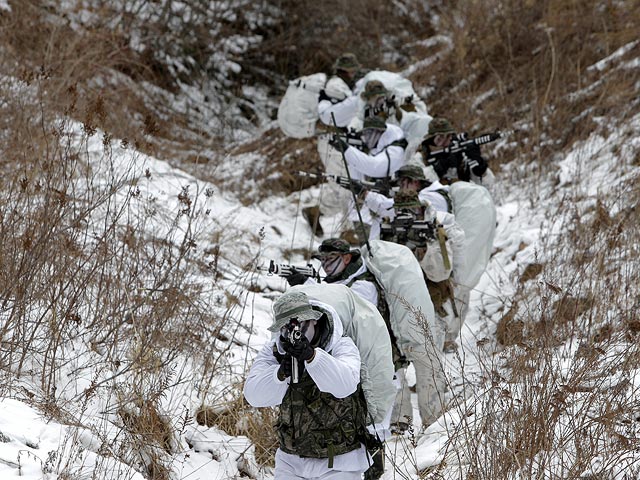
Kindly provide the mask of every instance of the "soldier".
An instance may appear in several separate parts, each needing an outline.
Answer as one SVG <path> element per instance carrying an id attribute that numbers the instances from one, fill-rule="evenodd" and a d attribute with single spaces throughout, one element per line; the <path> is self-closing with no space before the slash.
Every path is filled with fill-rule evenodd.
<path id="1" fill-rule="evenodd" d="M 380 217 L 386 217 L 387 221 L 372 228 L 372 232 L 380 230 L 380 239 L 403 244 L 410 248 L 420 263 L 425 276 L 425 280 L 437 315 L 447 326 L 447 340 L 444 347 L 446 351 L 454 351 L 457 347 L 455 341 L 467 311 L 468 293 L 456 283 L 456 275 L 463 270 L 465 263 L 465 232 L 455 221 L 455 217 L 451 214 L 436 210 L 427 202 L 420 199 L 417 192 L 412 189 L 400 189 L 392 200 L 371 192 L 367 193 L 365 202 L 372 212 L 377 212 Z"/>
<path id="2" fill-rule="evenodd" d="M 407 164 L 400 168 L 396 173 L 396 182 L 400 189 L 417 190 L 419 198 L 422 203 L 428 203 L 432 205 L 436 211 L 453 214 L 453 206 L 448 191 L 448 186 L 443 185 L 438 181 L 431 182 L 427 179 L 421 166 L 416 164 Z"/>
<path id="3" fill-rule="evenodd" d="M 276 425 L 279 443 L 275 458 L 275 479 L 360 479 L 362 474 L 369 466 L 369 459 L 362 441 L 366 433 L 366 404 L 360 386 L 361 359 L 359 351 L 351 338 L 343 335 L 343 323 L 333 308 L 327 305 L 312 306 L 306 294 L 300 291 L 288 291 L 274 303 L 274 319 L 269 331 L 279 334 L 264 346 L 254 361 L 244 387 L 244 396 L 253 407 L 279 406 L 279 417 Z M 298 332 L 299 339 L 292 341 L 292 332 Z"/>
<path id="4" fill-rule="evenodd" d="M 444 118 L 435 118 L 430 122 L 428 133 L 422 142 L 422 154 L 425 165 L 431 166 L 443 184 L 450 183 L 458 180 L 465 181 L 474 181 L 479 184 L 488 167 L 487 163 L 481 155 L 479 145 L 472 144 L 465 152 L 437 154 L 435 158 L 427 158 L 431 151 L 447 148 L 451 145 L 456 133 L 449 121 Z"/>
<path id="5" fill-rule="evenodd" d="M 437 362 L 431 349 L 426 345 L 426 341 L 415 343 L 413 338 L 398 337 L 391 326 L 390 312 L 385 295 L 385 289 L 368 269 L 358 249 L 354 249 L 344 240 L 336 238 L 323 241 L 314 257 L 320 259 L 323 269 L 327 275 L 323 282 L 342 284 L 347 286 L 361 297 L 376 306 L 387 326 L 391 342 L 393 361 L 401 391 L 398 392 L 390 418 L 392 431 L 398 433 L 406 431 L 409 425 L 409 419 L 414 415 L 410 399 L 411 394 L 405 379 L 406 368 L 411 360 L 414 365 L 420 388 L 417 389 L 419 409 L 423 424 L 426 428 L 437 417 L 441 407 L 440 396 L 441 392 L 440 373 L 434 366 Z M 316 281 L 294 271 L 287 279 L 290 285 L 312 284 Z M 380 478 L 373 473 L 381 474 L 381 459 L 374 457 L 374 467 L 367 472 L 366 479 Z M 406 358 L 398 346 L 399 340 L 407 344 L 414 343 Z"/>
<path id="6" fill-rule="evenodd" d="M 345 53 L 338 58 L 334 65 L 334 76 L 329 79 L 324 89 L 320 91 L 318 107 L 318 112 L 321 122 L 329 126 L 334 126 L 333 120 L 334 118 L 337 127 L 347 127 L 357 114 L 359 103 L 358 96 L 353 93 L 357 82 L 365 73 L 362 68 L 355 55 L 351 53 Z"/>

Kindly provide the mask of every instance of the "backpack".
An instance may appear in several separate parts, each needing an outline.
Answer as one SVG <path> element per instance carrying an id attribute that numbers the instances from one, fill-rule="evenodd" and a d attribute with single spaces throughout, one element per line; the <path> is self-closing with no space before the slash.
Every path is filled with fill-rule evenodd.
<path id="1" fill-rule="evenodd" d="M 436 349 L 436 353 L 441 352 L 444 341 L 444 327 L 441 321 L 435 317 L 434 306 L 429 295 L 421 268 L 412 251 L 405 246 L 400 244 L 381 240 L 374 240 L 369 242 L 371 257 L 366 246 L 361 248 L 362 256 L 368 269 L 376 278 L 385 290 L 386 299 L 390 310 L 390 322 L 400 350 L 404 354 L 415 346 L 425 346 L 425 328 L 432 337 L 432 342 L 427 340 L 427 345 Z"/>
<path id="2" fill-rule="evenodd" d="M 312 305 L 316 302 L 331 306 L 337 313 L 343 324 L 344 334 L 352 339 L 360 352 L 361 360 L 360 381 L 367 405 L 367 419 L 373 418 L 373 423 L 382 423 L 395 400 L 396 390 L 393 382 L 394 370 L 392 359 L 390 339 L 385 322 L 375 306 L 355 294 L 347 286 L 340 284 L 324 284 L 302 285 L 291 288 L 304 292 L 309 298 Z"/>
<path id="3" fill-rule="evenodd" d="M 454 183 L 448 188 L 456 221 L 465 232 L 464 255 L 466 262 L 465 266 L 456 275 L 456 282 L 470 289 L 474 288 L 478 283 L 489 262 L 493 247 L 493 242 L 496 231 L 496 222 L 497 214 L 493 200 L 489 192 L 485 187 L 469 182 L 459 181 Z"/>
<path id="4" fill-rule="evenodd" d="M 279 126 L 285 135 L 294 138 L 308 138 L 313 136 L 315 132 L 315 126 L 318 119 L 318 109 L 317 111 L 319 91 L 324 88 L 327 78 L 325 73 L 317 73 L 309 76 L 304 76 L 289 82 L 289 85 L 278 107 L 277 120 Z"/>

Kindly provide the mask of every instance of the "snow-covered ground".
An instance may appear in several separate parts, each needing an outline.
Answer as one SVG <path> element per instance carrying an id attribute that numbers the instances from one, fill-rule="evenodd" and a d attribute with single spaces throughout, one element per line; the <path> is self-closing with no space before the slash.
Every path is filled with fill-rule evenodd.
<path id="1" fill-rule="evenodd" d="M 462 478 L 480 439 L 464 437 L 460 431 L 477 432 L 496 391 L 515 396 L 519 388 L 499 375 L 508 369 L 515 347 L 500 347 L 495 340 L 495 330 L 517 291 L 520 276 L 529 264 L 543 263 L 554 255 L 544 249 L 561 242 L 565 220 L 557 215 L 569 198 L 576 210 L 587 216 L 597 197 L 604 203 L 611 201 L 612 210 L 630 207 L 611 198 L 619 193 L 615 186 L 640 178 L 640 167 L 632 160 L 640 145 L 640 117 L 627 124 L 627 132 L 616 132 L 605 138 L 595 134 L 569 152 L 556 166 L 557 174 L 536 181 L 536 188 L 527 188 L 526 166 L 508 165 L 498 174 L 496 190 L 498 226 L 493 255 L 488 268 L 471 297 L 472 305 L 461 336 L 459 352 L 446 355 L 449 411 L 424 433 L 415 422 L 413 434 L 391 440 L 387 449 L 388 463 L 384 478 L 428 478 L 429 472 L 448 478 Z M 259 205 L 244 207 L 229 191 L 222 197 L 216 187 L 158 160 L 121 148 L 113 141 L 110 161 L 105 163 L 104 146 L 98 134 L 88 142 L 88 159 L 95 166 L 96 178 L 106 182 L 114 176 L 125 178 L 116 197 L 118 202 L 129 203 L 129 213 L 140 218 L 147 235 L 162 237 L 193 230 L 198 250 L 206 259 L 207 251 L 214 243 L 220 247 L 219 267 L 224 278 L 212 288 L 211 296 L 231 288 L 241 301 L 230 317 L 245 327 L 234 331 L 235 341 L 228 349 L 226 374 L 213 382 L 221 392 L 229 383 L 241 381 L 256 351 L 269 338 L 270 306 L 275 295 L 286 288 L 284 280 L 257 272 L 255 266 L 268 264 L 270 259 L 300 265 L 305 256 L 286 252 L 303 252 L 318 246 L 299 210 L 297 193 L 287 198 L 273 196 Z M 95 433 L 109 398 L 97 395 L 82 414 L 84 425 L 62 425 L 18 398 L 27 398 L 17 392 L 15 396 L 0 399 L 0 478 L 88 478 L 100 471 L 100 478 L 140 479 L 144 476 L 111 456 Z M 257 468 L 250 440 L 188 421 L 181 430 L 172 458 L 172 468 L 178 479 L 226 479 L 249 475 L 255 478 L 272 478 L 272 472 Z M 610 478 L 636 478 L 640 456 L 631 445 L 626 453 L 618 451 L 614 468 L 605 448 L 593 450 L 592 474 L 607 470 Z M 554 444 L 555 451 L 539 452 L 545 459 L 534 458 L 519 478 L 527 478 L 525 472 L 535 471 L 544 476 L 562 471 L 576 452 L 573 447 Z M 162 404 L 167 414 L 178 417 L 186 410 L 193 412 L 202 402 L 189 382 L 175 387 Z M 64 388 L 69 400 L 88 386 L 89 379 L 99 381 L 112 373 L 92 372 L 90 367 L 81 365 L 83 374 L 66 381 Z M 558 347 L 553 357 L 557 371 L 569 375 L 574 366 L 576 345 L 570 339 Z M 563 411 L 556 438 L 562 438 L 562 426 L 569 426 L 572 410 L 579 410 L 584 399 L 576 393 L 573 405 Z M 640 389 L 640 369 L 624 372 L 630 396 Z M 184 378 L 192 377 L 187 371 L 199 367 L 185 359 L 178 359 Z M 632 445 L 639 440 L 637 417 L 627 431 Z M 191 215 L 179 215 L 185 204 L 185 194 L 191 201 Z M 302 193 L 305 202 L 319 193 L 316 187 Z M 200 281 L 210 286 L 212 280 L 202 273 Z M 101 431 L 108 437 L 117 433 L 106 428 Z M 336 219 L 322 218 L 327 228 Z M 223 232 L 213 243 L 211 232 Z M 99 225 L 101 212 L 92 219 Z M 609 380 L 614 385 L 619 379 L 613 376 Z M 638 258 L 629 268 L 638 268 Z M 59 476 L 64 471 L 75 477 Z M 22 387 L 31 388 L 25 379 Z"/>

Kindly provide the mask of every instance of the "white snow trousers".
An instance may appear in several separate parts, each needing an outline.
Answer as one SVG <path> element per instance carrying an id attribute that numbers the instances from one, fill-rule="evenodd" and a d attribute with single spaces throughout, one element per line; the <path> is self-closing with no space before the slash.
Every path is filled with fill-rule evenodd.
<path id="1" fill-rule="evenodd" d="M 418 402 L 418 408 L 421 418 L 421 423 L 425 428 L 432 424 L 440 415 L 443 410 L 444 402 L 444 373 L 442 367 L 442 343 L 440 340 L 432 349 L 425 346 L 413 346 L 405 352 L 407 359 L 413 364 L 416 374 L 416 390 Z M 400 389 L 397 394 L 391 418 L 391 423 L 404 422 L 409 424 L 408 418 L 414 417 L 411 402 L 411 394 L 406 377 L 406 369 L 402 369 L 395 373 L 400 383 Z M 439 347 L 439 351 L 435 350 Z"/>

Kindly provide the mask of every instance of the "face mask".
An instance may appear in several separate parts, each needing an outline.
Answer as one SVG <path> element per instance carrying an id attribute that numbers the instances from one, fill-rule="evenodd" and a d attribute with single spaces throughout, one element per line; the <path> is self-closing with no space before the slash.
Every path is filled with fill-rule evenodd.
<path id="1" fill-rule="evenodd" d="M 326 274 L 329 276 L 335 275 L 341 271 L 341 267 L 343 264 L 342 257 L 338 255 L 333 259 L 329 259 L 325 262 L 322 262 L 322 266 Z"/>
<path id="2" fill-rule="evenodd" d="M 383 132 L 383 131 L 376 129 L 368 128 L 362 131 L 362 139 L 365 144 L 369 149 L 373 149 L 377 144 Z"/>
<path id="3" fill-rule="evenodd" d="M 316 321 L 310 320 L 312 321 L 309 321 L 303 322 L 301 329 L 308 341 L 311 342 L 315 334 L 315 327 Z"/>

